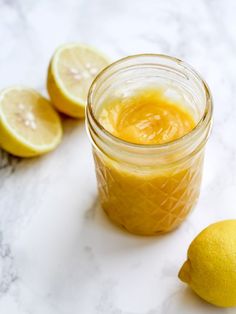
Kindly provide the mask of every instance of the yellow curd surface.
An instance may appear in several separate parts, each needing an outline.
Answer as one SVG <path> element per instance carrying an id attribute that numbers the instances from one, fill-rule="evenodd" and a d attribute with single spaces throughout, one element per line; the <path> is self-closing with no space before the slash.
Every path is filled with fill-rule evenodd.
<path id="1" fill-rule="evenodd" d="M 163 90 L 159 89 L 146 89 L 138 92 L 134 95 L 121 101 L 120 99 L 114 99 L 109 102 L 103 104 L 98 115 L 100 123 L 102 124 L 104 128 L 117 137 L 129 142 L 139 144 L 161 144 L 169 142 L 181 137 L 186 134 L 194 128 L 195 122 L 192 116 L 180 103 L 174 102 L 167 98 Z"/>
<path id="2" fill-rule="evenodd" d="M 201 153 L 178 164 L 152 168 L 147 171 L 142 171 L 142 167 L 130 167 L 94 151 L 99 191 L 102 206 L 110 218 L 117 224 L 122 226 L 130 232 L 145 235 L 150 235 L 170 231 L 179 225 L 194 205 L 198 197 L 199 193 L 203 155 Z M 170 100 L 161 89 L 147 88 L 123 99 L 113 98 L 103 103 L 98 114 L 98 119 L 105 129 L 115 136 L 128 142 L 139 144 L 161 144 L 170 142 L 183 136 L 192 130 L 196 124 L 193 117 L 180 102 Z"/>

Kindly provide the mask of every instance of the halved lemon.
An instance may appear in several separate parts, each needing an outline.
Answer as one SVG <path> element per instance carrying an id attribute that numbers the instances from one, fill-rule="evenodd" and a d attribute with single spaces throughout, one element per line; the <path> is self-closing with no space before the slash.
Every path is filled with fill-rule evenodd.
<path id="1" fill-rule="evenodd" d="M 21 87 L 14 87 L 3 90 L 0 94 L 0 146 L 8 152 L 21 157 L 30 157 L 43 154 L 52 150 L 60 143 L 62 135 L 62 127 L 60 118 L 58 114 L 52 106 L 51 103 L 37 92 L 32 89 Z"/>
<path id="2" fill-rule="evenodd" d="M 108 58 L 94 48 L 83 44 L 76 44 L 67 44 L 62 46 L 57 49 L 52 58 L 48 69 L 47 88 L 51 99 L 55 107 L 60 111 L 70 116 L 79 118 L 85 116 L 85 108 L 87 101 L 88 90 L 93 80 L 99 72 L 109 64 Z"/>

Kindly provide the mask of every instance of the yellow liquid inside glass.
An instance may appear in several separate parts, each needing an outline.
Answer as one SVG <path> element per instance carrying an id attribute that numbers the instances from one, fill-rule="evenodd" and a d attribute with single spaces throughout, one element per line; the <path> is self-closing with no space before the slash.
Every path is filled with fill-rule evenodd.
<path id="1" fill-rule="evenodd" d="M 112 221 L 133 233 L 145 235 L 149 235 L 167 232 L 177 227 L 184 219 L 197 201 L 200 187 L 202 169 L 203 153 L 198 154 L 180 163 L 163 167 L 154 167 L 147 171 L 137 168 L 131 168 L 118 161 L 112 160 L 107 156 L 100 154 L 98 151 L 94 151 L 99 192 L 102 206 Z M 178 101 L 174 101 L 167 97 L 164 90 L 148 88 L 138 92 L 131 96 L 124 99 L 114 98 L 103 103 L 97 115 L 99 121 L 105 129 L 115 136 L 119 138 L 132 143 L 148 145 L 168 143 L 177 139 L 190 132 L 197 125 L 192 114 Z"/>

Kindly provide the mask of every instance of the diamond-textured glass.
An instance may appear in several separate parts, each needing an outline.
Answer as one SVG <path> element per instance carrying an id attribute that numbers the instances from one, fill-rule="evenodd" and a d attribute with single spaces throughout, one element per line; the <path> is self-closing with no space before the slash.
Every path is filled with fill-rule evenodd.
<path id="1" fill-rule="evenodd" d="M 212 102 L 210 93 L 205 83 L 193 69 L 180 60 L 162 55 L 139 55 L 126 58 L 116 62 L 100 73 L 92 85 L 89 93 L 87 111 L 87 122 L 88 130 L 92 143 L 101 205 L 112 221 L 133 233 L 145 235 L 152 235 L 167 232 L 175 228 L 183 221 L 198 199 L 200 188 L 204 155 L 204 147 L 210 131 L 212 119 Z M 178 98 L 195 119 L 196 125 L 189 133 L 180 138 L 168 143 L 148 145 L 140 144 L 133 144 L 120 139 L 107 131 L 99 122 L 99 109 L 111 98 L 127 99 L 130 95 L 148 87 L 163 88 L 170 99 Z"/>

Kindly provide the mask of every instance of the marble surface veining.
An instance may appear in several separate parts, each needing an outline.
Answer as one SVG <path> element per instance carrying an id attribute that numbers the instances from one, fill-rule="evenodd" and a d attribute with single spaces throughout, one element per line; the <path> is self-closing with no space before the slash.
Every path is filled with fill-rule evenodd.
<path id="1" fill-rule="evenodd" d="M 160 237 L 139 237 L 128 234 L 113 226 L 107 219 L 98 205 L 94 170 L 90 147 L 84 128 L 84 122 L 70 119 L 64 119 L 65 137 L 57 150 L 41 158 L 29 159 L 18 159 L 0 151 L 0 314 L 161 314 L 236 313 L 236 309 L 219 309 L 205 303 L 196 296 L 177 279 L 177 272 L 185 259 L 188 246 L 197 233 L 208 224 L 221 219 L 236 218 L 236 103 L 236 23 L 235 19 L 236 1 L 232 0 L 93 0 L 0 0 L 0 88 L 20 84 L 33 87 L 46 95 L 45 82 L 46 72 L 49 60 L 55 48 L 62 43 L 78 41 L 95 45 L 114 59 L 131 54 L 149 52 L 169 54 L 183 59 L 193 65 L 208 82 L 213 93 L 215 105 L 213 133 L 207 146 L 202 192 L 196 209 L 181 227 L 173 233 Z"/>

